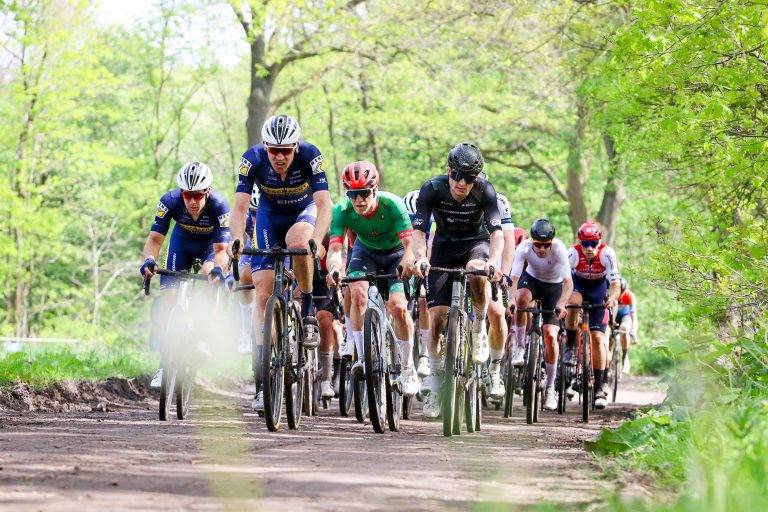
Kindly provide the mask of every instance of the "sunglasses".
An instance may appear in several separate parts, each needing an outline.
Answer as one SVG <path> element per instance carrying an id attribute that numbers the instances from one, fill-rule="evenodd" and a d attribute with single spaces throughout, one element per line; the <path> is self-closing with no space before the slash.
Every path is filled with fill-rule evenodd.
<path id="1" fill-rule="evenodd" d="M 348 190 L 346 192 L 347 197 L 354 201 L 358 197 L 365 199 L 369 197 L 372 194 L 373 190 L 369 188 L 364 189 L 360 189 Z"/>
<path id="2" fill-rule="evenodd" d="M 549 248 L 552 244 L 552 242 L 540 242 L 535 241 L 534 240 L 533 245 L 535 248 Z"/>
<path id="3" fill-rule="evenodd" d="M 466 184 L 471 184 L 476 182 L 478 178 L 477 174 L 466 173 L 461 171 L 451 169 L 449 172 L 449 177 L 453 180 L 458 182 L 459 181 L 464 180 Z"/>
<path id="4" fill-rule="evenodd" d="M 590 240 L 586 241 L 581 241 L 581 246 L 587 248 L 594 248 L 598 246 L 599 242 L 599 240 Z"/>
<path id="5" fill-rule="evenodd" d="M 200 200 L 206 196 L 208 192 L 207 191 L 195 192 L 186 191 L 182 191 L 182 195 L 185 200 Z"/>
<path id="6" fill-rule="evenodd" d="M 291 146 L 287 147 L 283 146 L 279 147 L 271 146 L 265 146 L 269 154 L 276 155 L 280 154 L 286 156 L 292 154 L 295 150 L 295 146 Z"/>

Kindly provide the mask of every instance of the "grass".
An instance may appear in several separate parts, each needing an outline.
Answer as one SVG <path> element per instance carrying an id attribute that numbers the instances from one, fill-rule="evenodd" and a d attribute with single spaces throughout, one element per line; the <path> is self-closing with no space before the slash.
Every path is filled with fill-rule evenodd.
<path id="1" fill-rule="evenodd" d="M 24 382 L 35 388 L 42 388 L 62 380 L 85 380 L 92 381 L 101 380 L 111 377 L 124 377 L 128 378 L 153 373 L 152 359 L 145 354 L 135 351 L 102 347 L 76 351 L 69 348 L 49 349 L 15 352 L 0 356 L 0 386 L 5 386 L 19 382 Z"/>

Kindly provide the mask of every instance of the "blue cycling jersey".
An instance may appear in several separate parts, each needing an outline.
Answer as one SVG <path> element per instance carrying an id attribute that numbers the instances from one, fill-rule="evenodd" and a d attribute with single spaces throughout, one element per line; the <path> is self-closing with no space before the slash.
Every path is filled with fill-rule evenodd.
<path id="1" fill-rule="evenodd" d="M 235 192 L 243 192 L 250 195 L 256 182 L 260 193 L 260 207 L 270 211 L 295 213 L 302 210 L 314 202 L 313 193 L 322 190 L 328 190 L 328 182 L 322 166 L 323 156 L 315 146 L 305 141 L 300 141 L 295 155 L 284 180 L 274 170 L 270 164 L 264 144 L 259 144 L 249 149 L 243 154 L 238 171 L 238 183 Z"/>
<path id="2" fill-rule="evenodd" d="M 247 213 L 246 220 L 245 235 L 246 233 L 245 243 L 245 247 L 249 248 L 253 247 L 253 239 L 258 209 L 249 209 Z"/>
<path id="3" fill-rule="evenodd" d="M 156 208 L 154 222 L 150 230 L 166 236 L 172 218 L 176 223 L 173 233 L 191 241 L 197 242 L 206 241 L 214 243 L 227 243 L 229 239 L 229 228 L 230 210 L 226 199 L 216 191 L 211 191 L 206 203 L 197 220 L 194 220 L 187 210 L 183 200 L 181 190 L 175 189 L 163 195 Z"/>

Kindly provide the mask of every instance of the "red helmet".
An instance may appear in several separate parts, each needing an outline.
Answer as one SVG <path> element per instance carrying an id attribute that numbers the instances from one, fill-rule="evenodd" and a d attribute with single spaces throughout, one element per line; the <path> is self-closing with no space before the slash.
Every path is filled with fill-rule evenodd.
<path id="1" fill-rule="evenodd" d="M 373 188 L 377 186 L 379 182 L 379 174 L 374 164 L 368 161 L 356 161 L 347 165 L 342 174 L 342 181 L 345 189 L 351 190 Z"/>
<path id="2" fill-rule="evenodd" d="M 598 241 L 602 238 L 602 234 L 599 228 L 595 223 L 591 222 L 586 222 L 580 226 L 577 236 L 580 241 L 591 241 L 593 240 Z"/>

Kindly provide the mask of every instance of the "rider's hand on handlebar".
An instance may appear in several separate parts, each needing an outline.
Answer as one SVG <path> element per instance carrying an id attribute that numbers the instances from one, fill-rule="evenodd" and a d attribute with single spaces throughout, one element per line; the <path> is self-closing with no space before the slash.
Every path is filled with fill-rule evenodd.
<path id="1" fill-rule="evenodd" d="M 236 285 L 236 281 L 233 274 L 228 274 L 225 278 L 224 282 L 227 287 L 230 291 L 232 291 Z"/>
<path id="2" fill-rule="evenodd" d="M 154 258 L 150 257 L 145 259 L 144 263 L 140 266 L 140 273 L 143 277 L 150 278 L 155 275 L 156 271 L 156 263 Z"/>
<path id="3" fill-rule="evenodd" d="M 318 242 L 316 240 L 316 247 L 315 258 L 319 260 L 321 260 L 325 257 L 326 251 L 324 245 L 323 247 L 322 241 Z M 311 249 L 308 241 L 307 250 L 311 256 L 311 253 L 312 255 Z"/>
<path id="4" fill-rule="evenodd" d="M 564 303 L 559 303 L 555 305 L 555 313 L 556 317 L 558 320 L 562 320 L 566 317 L 567 313 L 567 310 Z"/>
<path id="5" fill-rule="evenodd" d="M 426 279 L 426 274 L 429 272 L 430 264 L 428 260 L 425 258 L 416 262 L 413 271 L 414 275 L 422 279 Z"/>
<path id="6" fill-rule="evenodd" d="M 492 282 L 497 283 L 499 282 L 502 276 L 501 272 L 493 265 L 486 261 L 485 264 L 485 270 L 489 280 Z"/>
<path id="7" fill-rule="evenodd" d="M 216 282 L 223 283 L 225 278 L 223 271 L 221 267 L 215 266 L 208 275 L 209 282 Z"/>
<path id="8" fill-rule="evenodd" d="M 329 268 L 326 277 L 326 282 L 329 287 L 338 287 L 339 283 L 338 281 L 339 277 L 339 269 L 333 268 Z"/>
<path id="9" fill-rule="evenodd" d="M 243 246 L 243 241 L 237 238 L 232 240 L 227 247 L 227 253 L 230 258 L 234 259 L 238 259 L 242 252 Z M 236 253 L 233 250 L 233 246 L 237 240 L 238 244 L 237 242 L 238 249 Z"/>

